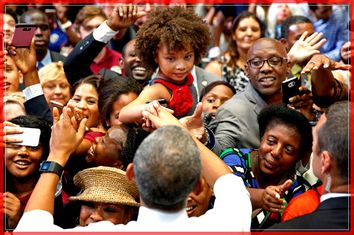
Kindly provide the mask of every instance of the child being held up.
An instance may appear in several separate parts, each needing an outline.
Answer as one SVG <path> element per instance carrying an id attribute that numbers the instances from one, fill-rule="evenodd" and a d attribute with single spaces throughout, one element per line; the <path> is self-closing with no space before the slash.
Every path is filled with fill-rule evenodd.
<path id="1" fill-rule="evenodd" d="M 193 84 L 193 78 L 191 71 L 194 65 L 200 62 L 202 56 L 206 53 L 210 40 L 210 35 L 208 27 L 199 16 L 194 13 L 192 9 L 178 7 L 172 8 L 158 8 L 153 12 L 151 12 L 149 18 L 139 30 L 137 34 L 135 46 L 136 52 L 145 65 L 154 70 L 158 68 L 157 75 L 150 81 L 150 86 L 146 87 L 135 100 L 122 109 L 119 116 L 119 120 L 125 123 L 141 122 L 142 118 L 142 111 L 152 109 L 148 103 L 153 100 L 162 99 L 167 100 L 167 107 L 174 111 L 174 115 L 179 118 L 192 114 L 198 102 L 196 90 Z"/>

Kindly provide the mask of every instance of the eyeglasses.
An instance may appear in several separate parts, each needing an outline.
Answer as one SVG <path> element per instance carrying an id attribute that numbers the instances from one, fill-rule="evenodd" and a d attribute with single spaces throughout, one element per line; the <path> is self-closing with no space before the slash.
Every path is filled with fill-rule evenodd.
<path id="1" fill-rule="evenodd" d="M 256 58 L 249 60 L 246 62 L 254 69 L 260 69 L 264 64 L 266 60 L 268 64 L 268 65 L 272 67 L 274 67 L 282 65 L 283 61 L 287 61 L 287 58 L 283 58 L 274 56 L 268 59 L 264 59 Z"/>

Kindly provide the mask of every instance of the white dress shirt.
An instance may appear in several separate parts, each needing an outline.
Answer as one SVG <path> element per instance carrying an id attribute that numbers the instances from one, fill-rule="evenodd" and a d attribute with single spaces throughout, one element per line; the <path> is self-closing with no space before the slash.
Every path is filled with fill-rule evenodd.
<path id="1" fill-rule="evenodd" d="M 249 194 L 245 187 L 241 178 L 232 174 L 228 174 L 219 178 L 215 183 L 214 188 L 214 192 L 216 199 L 214 204 L 214 208 L 209 210 L 203 216 L 189 218 L 185 209 L 175 212 L 167 212 L 140 206 L 137 221 L 132 221 L 125 225 L 120 224 L 116 225 L 108 221 L 104 221 L 92 223 L 85 227 L 77 227 L 65 230 L 53 224 L 53 217 L 49 212 L 41 210 L 33 210 L 24 213 L 15 230 L 17 232 L 44 231 L 48 232 L 53 231 L 98 231 L 102 232 L 115 231 L 239 231 L 250 231 L 252 207 Z"/>

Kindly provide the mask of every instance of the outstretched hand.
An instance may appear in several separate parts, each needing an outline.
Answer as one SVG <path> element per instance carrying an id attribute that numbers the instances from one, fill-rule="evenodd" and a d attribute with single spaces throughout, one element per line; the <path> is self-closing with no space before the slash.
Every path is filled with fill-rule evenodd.
<path id="1" fill-rule="evenodd" d="M 71 153 L 75 151 L 77 147 L 81 142 L 84 135 L 87 118 L 82 119 L 80 123 L 78 123 L 72 112 L 70 108 L 64 107 L 62 115 L 59 116 L 59 111 L 55 106 L 53 109 L 53 116 L 54 124 L 52 128 L 52 132 L 50 142 L 51 155 L 53 156 L 64 157 L 61 159 L 55 159 L 64 165 L 68 159 Z"/>
<path id="2" fill-rule="evenodd" d="M 138 19 L 146 15 L 146 11 L 138 11 L 138 8 L 139 9 L 137 5 L 129 4 L 120 4 L 116 6 L 115 6 L 113 10 L 111 15 L 107 21 L 107 24 L 112 30 L 117 31 L 128 27 L 133 24 Z"/>
<path id="3" fill-rule="evenodd" d="M 302 73 L 309 73 L 313 71 L 318 70 L 322 68 L 328 70 L 349 70 L 351 67 L 351 65 L 347 64 L 345 64 L 334 61 L 322 54 L 315 54 L 306 65 L 301 72 Z"/>
<path id="4" fill-rule="evenodd" d="M 263 208 L 268 211 L 273 212 L 278 212 L 282 211 L 285 207 L 286 202 L 285 200 L 281 198 L 287 190 L 291 187 L 292 183 L 292 180 L 288 179 L 283 184 L 276 186 L 269 186 L 263 191 L 262 202 L 262 208 Z"/>
<path id="5" fill-rule="evenodd" d="M 202 141 L 203 137 L 207 138 L 204 136 L 205 130 L 202 115 L 202 102 L 198 103 L 194 112 L 192 116 L 189 116 L 181 118 L 180 121 L 185 128 L 189 131 L 191 135 L 195 136 L 198 140 Z"/>
<path id="6" fill-rule="evenodd" d="M 300 63 L 310 58 L 312 55 L 320 53 L 318 49 L 322 47 L 325 43 L 327 39 L 323 38 L 322 39 L 323 33 L 318 33 L 316 32 L 311 35 L 309 37 L 305 37 L 309 34 L 306 30 L 301 36 L 294 44 L 289 51 L 288 54 L 289 61 L 295 63 Z"/>

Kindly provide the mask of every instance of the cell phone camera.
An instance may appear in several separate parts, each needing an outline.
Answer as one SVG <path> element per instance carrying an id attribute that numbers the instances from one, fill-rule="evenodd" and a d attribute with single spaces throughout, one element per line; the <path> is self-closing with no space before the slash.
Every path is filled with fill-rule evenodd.
<path id="1" fill-rule="evenodd" d="M 295 86 L 296 85 L 296 81 L 293 81 L 288 83 L 288 87 L 291 88 Z"/>

